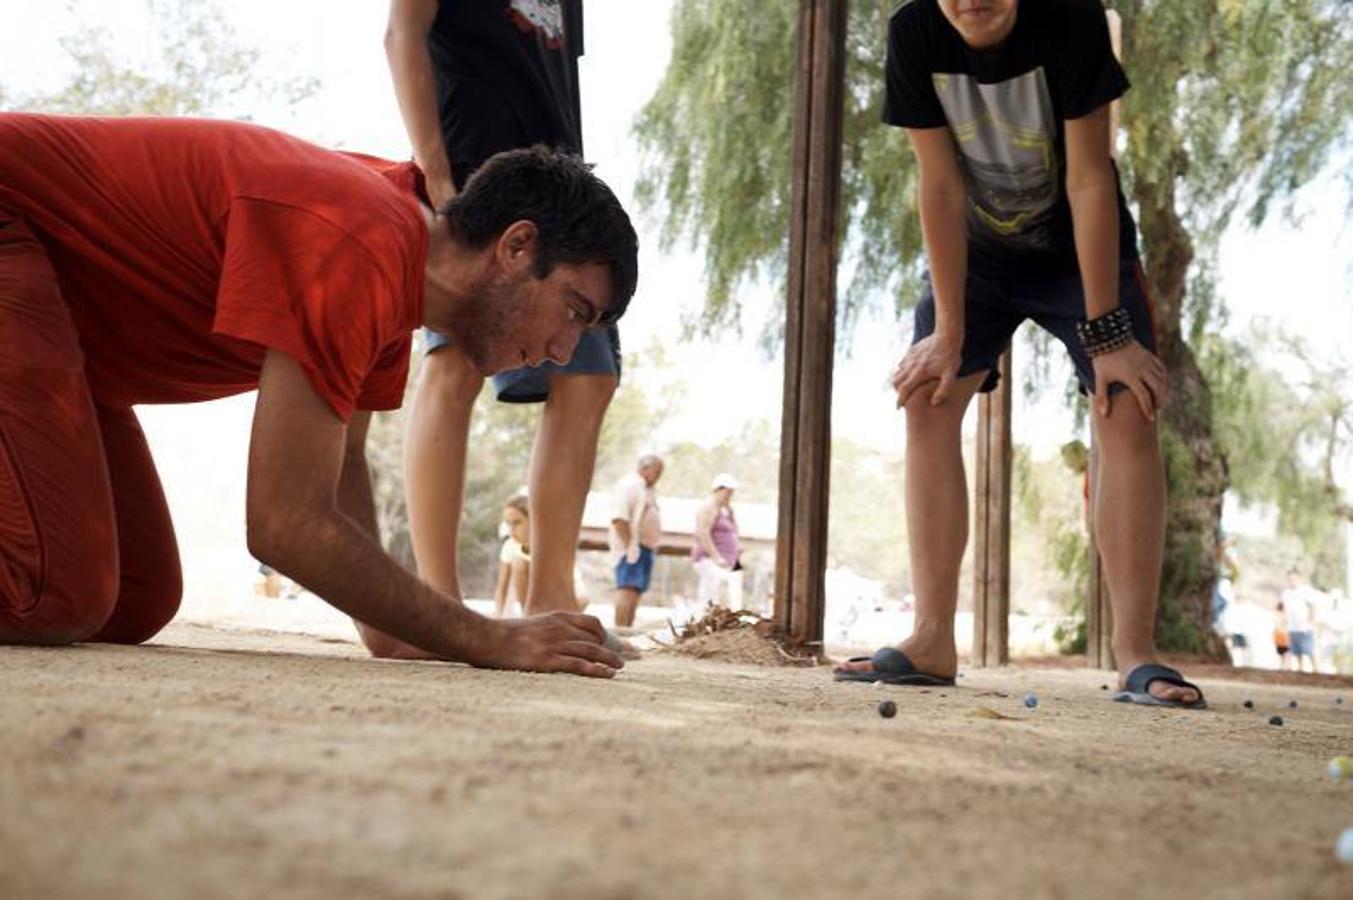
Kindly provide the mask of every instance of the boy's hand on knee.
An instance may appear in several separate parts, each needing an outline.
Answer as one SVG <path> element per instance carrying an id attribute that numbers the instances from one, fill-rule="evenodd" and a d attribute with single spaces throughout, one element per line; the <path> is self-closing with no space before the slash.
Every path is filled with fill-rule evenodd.
<path id="1" fill-rule="evenodd" d="M 916 390 L 928 382 L 939 382 L 930 399 L 931 405 L 941 405 L 949 398 L 961 363 L 962 341 L 950 341 L 931 335 L 913 344 L 893 371 L 890 381 L 897 393 L 897 408 L 903 408 Z"/>
<path id="2" fill-rule="evenodd" d="M 1093 357 L 1092 361 L 1095 380 L 1094 408 L 1106 418 L 1111 412 L 1109 388 L 1115 383 L 1121 383 L 1131 391 L 1147 421 L 1154 421 L 1156 413 L 1165 403 L 1168 386 L 1166 368 L 1158 357 L 1135 340 L 1120 349 Z"/>

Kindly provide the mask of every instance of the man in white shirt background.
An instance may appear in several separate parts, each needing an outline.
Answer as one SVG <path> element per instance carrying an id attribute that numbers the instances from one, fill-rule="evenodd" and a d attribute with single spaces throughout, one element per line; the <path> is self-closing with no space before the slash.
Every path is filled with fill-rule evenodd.
<path id="1" fill-rule="evenodd" d="M 664 466 L 663 459 L 649 453 L 640 458 L 636 470 L 621 478 L 614 487 L 610 538 L 611 550 L 616 557 L 615 570 L 617 593 L 614 622 L 617 627 L 632 627 L 640 597 L 649 587 L 656 552 L 661 534 L 661 519 L 654 486 L 661 477 Z"/>
<path id="2" fill-rule="evenodd" d="M 1288 572 L 1289 588 L 1282 593 L 1285 623 L 1294 666 L 1297 671 L 1305 671 L 1308 662 L 1312 673 L 1318 671 L 1315 658 L 1313 589 L 1306 585 L 1302 576 L 1295 568 Z"/>

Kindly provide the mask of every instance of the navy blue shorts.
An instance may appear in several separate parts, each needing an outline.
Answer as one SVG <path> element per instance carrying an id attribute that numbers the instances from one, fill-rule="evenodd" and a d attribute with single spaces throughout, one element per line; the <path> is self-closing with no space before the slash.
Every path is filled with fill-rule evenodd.
<path id="1" fill-rule="evenodd" d="M 1060 340 L 1071 356 L 1082 392 L 1092 395 L 1094 388 L 1093 367 L 1076 334 L 1074 325 L 1086 317 L 1084 294 L 1079 273 L 1038 277 L 999 277 L 971 271 L 967 275 L 965 297 L 965 334 L 959 378 L 983 371 L 990 372 L 978 391 L 989 392 L 999 384 L 998 359 L 1010 344 L 1014 332 L 1025 319 L 1031 319 Z M 1145 348 L 1155 353 L 1154 311 L 1144 284 L 1140 263 L 1133 258 L 1120 263 L 1119 301 L 1131 314 L 1135 339 Z M 933 333 L 935 326 L 934 299 L 928 272 L 925 291 L 915 310 L 913 344 Z M 1127 389 L 1125 385 L 1112 385 L 1111 392 Z"/>
<path id="2" fill-rule="evenodd" d="M 615 566 L 616 588 L 630 588 L 641 594 L 647 591 L 650 585 L 654 559 L 653 549 L 641 546 L 639 559 L 634 563 L 630 563 L 622 556 Z"/>
<path id="3" fill-rule="evenodd" d="M 617 326 L 612 324 L 603 328 L 594 328 L 584 331 L 570 361 L 563 366 L 549 361 L 536 367 L 523 367 L 498 373 L 492 377 L 497 399 L 502 402 L 521 403 L 543 402 L 548 398 L 550 390 L 550 376 L 556 373 L 571 374 L 613 375 L 618 379 L 621 373 L 620 345 Z M 426 352 L 431 353 L 451 343 L 450 337 L 425 329 Z"/>

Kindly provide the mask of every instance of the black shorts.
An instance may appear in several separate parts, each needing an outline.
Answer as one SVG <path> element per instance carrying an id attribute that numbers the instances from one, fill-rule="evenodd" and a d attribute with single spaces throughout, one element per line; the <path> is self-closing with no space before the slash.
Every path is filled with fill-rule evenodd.
<path id="1" fill-rule="evenodd" d="M 1058 338 L 1070 354 L 1083 393 L 1094 393 L 1094 369 L 1076 334 L 1074 325 L 1086 317 L 1083 287 L 1078 273 L 1037 277 L 1005 277 L 970 271 L 965 282 L 965 333 L 959 377 L 985 371 L 989 373 L 978 391 L 992 391 L 1000 381 L 996 362 L 1009 346 L 1014 332 L 1025 319 L 1031 319 Z M 1136 341 L 1154 353 L 1156 348 L 1154 311 L 1144 283 L 1140 262 L 1131 259 L 1120 262 L 1119 303 L 1130 311 Z M 927 272 L 925 291 L 915 310 L 913 344 L 933 333 L 935 326 L 935 312 L 933 292 Z M 1114 393 L 1127 388 L 1117 384 L 1109 388 Z"/>

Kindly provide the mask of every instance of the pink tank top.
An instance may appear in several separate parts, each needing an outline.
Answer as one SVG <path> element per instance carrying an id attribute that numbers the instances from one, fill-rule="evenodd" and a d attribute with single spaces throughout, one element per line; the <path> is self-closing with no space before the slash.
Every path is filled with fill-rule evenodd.
<path id="1" fill-rule="evenodd" d="M 730 508 L 721 507 L 711 528 L 712 542 L 726 563 L 736 563 L 740 555 L 740 541 L 735 518 Z M 697 562 L 708 557 L 702 544 L 697 538 L 692 549 L 692 561 Z"/>

